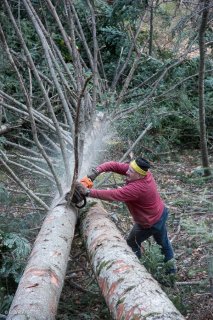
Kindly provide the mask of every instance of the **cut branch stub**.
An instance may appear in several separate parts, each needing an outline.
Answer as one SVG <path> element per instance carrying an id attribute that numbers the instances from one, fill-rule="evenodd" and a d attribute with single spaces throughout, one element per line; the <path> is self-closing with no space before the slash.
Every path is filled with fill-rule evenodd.
<path id="1" fill-rule="evenodd" d="M 96 205 L 89 210 L 87 215 L 82 222 L 82 226 L 87 248 L 98 283 L 113 318 L 118 320 L 143 319 L 153 320 L 155 319 L 180 320 L 184 318 L 175 307 L 158 284 L 147 271 L 130 249 L 105 210 L 100 205 Z"/>
<path id="2" fill-rule="evenodd" d="M 17 319 L 18 320 L 51 320 L 55 319 L 58 303 L 63 285 L 69 255 L 76 222 L 76 213 L 74 209 L 67 208 L 63 204 L 52 209 L 49 213 L 44 222 L 36 240 L 24 273 L 21 279 L 17 290 L 8 314 L 7 320 Z"/>

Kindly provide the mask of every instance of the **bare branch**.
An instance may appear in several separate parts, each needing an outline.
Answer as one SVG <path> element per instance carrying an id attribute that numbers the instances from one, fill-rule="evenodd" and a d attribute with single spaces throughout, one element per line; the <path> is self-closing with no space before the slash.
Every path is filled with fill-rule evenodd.
<path id="1" fill-rule="evenodd" d="M 73 121 L 70 112 L 69 107 L 60 84 L 57 78 L 57 75 L 54 69 L 54 64 L 56 65 L 57 71 L 62 79 L 63 79 L 67 87 L 69 88 L 69 87 L 66 81 L 61 72 L 57 62 L 45 38 L 44 33 L 44 28 L 39 18 L 31 4 L 29 0 L 23 0 L 23 2 L 25 6 L 30 18 L 33 23 L 34 27 L 38 34 L 42 44 L 45 54 L 46 59 L 48 64 L 51 75 L 56 88 L 60 98 L 60 100 L 64 109 L 69 126 L 70 131 L 71 135 L 73 131 Z"/>
<path id="2" fill-rule="evenodd" d="M 44 96 L 48 109 L 49 113 L 50 113 L 53 120 L 54 125 L 55 125 L 59 140 L 61 148 L 62 156 L 64 161 L 65 169 L 67 179 L 68 181 L 70 173 L 69 170 L 69 163 L 67 158 L 67 154 L 66 154 L 64 141 L 62 137 L 61 131 L 56 117 L 54 113 L 53 108 L 47 93 L 45 89 L 39 74 L 33 60 L 24 40 L 22 34 L 19 29 L 14 18 L 7 0 L 3 0 L 4 2 L 9 15 L 10 19 L 22 46 L 24 51 L 26 55 L 26 57 L 35 76 Z M 56 183 L 61 194 L 63 194 L 62 189 L 56 175 L 55 174 L 53 169 L 53 174 L 56 180 Z M 32 114 L 31 118 L 34 123 L 34 119 Z M 30 107 L 30 112 L 32 112 L 31 108 Z M 50 167 L 51 167 L 51 163 L 49 162 Z M 49 161 L 48 157 L 46 161 Z M 45 152 L 44 155 L 45 157 Z"/>
<path id="3" fill-rule="evenodd" d="M 98 69 L 97 65 L 98 55 L 98 47 L 96 31 L 96 26 L 95 13 L 93 8 L 90 2 L 90 0 L 87 0 L 87 3 L 89 7 L 91 13 L 92 23 L 93 44 L 93 103 L 93 108 L 95 111 L 97 101 L 97 97 L 98 81 Z"/>
<path id="4" fill-rule="evenodd" d="M 35 195 L 33 191 L 28 188 L 18 177 L 10 167 L 6 164 L 7 159 L 5 155 L 1 149 L 0 152 L 5 160 L 4 161 L 1 157 L 0 160 L 1 162 L 10 175 L 13 179 L 27 194 L 44 208 L 47 210 L 50 208 L 40 199 L 40 198 Z"/>
<path id="5" fill-rule="evenodd" d="M 83 98 L 86 87 L 89 81 L 92 77 L 92 74 L 91 76 L 87 78 L 85 82 L 81 92 L 78 99 L 77 106 L 75 123 L 75 127 L 74 152 L 74 160 L 75 160 L 73 177 L 71 186 L 69 194 L 68 204 L 70 204 L 72 199 L 75 187 L 75 183 L 78 177 L 79 173 L 79 136 L 78 138 L 79 132 L 79 125 L 80 111 L 82 98 Z"/>
<path id="6" fill-rule="evenodd" d="M 15 124 L 8 124 L 0 125 L 0 135 L 2 135 L 9 132 L 22 126 L 22 124 L 19 120 L 19 123 Z"/>
<path id="7" fill-rule="evenodd" d="M 38 138 L 35 120 L 33 114 L 31 102 L 28 94 L 23 80 L 21 76 L 17 67 L 16 66 L 6 41 L 3 30 L 2 29 L 0 25 L 0 31 L 2 39 L 9 59 L 18 77 L 20 85 L 24 94 L 26 100 L 31 126 L 33 137 L 37 147 L 46 161 L 54 178 L 56 182 L 56 184 L 61 195 L 63 194 L 62 187 L 54 168 L 50 160 L 45 151 Z"/>
<path id="8" fill-rule="evenodd" d="M 118 72 L 116 68 L 116 75 L 115 73 L 113 81 L 112 83 L 111 90 L 114 91 L 119 80 L 121 76 L 126 68 L 128 64 L 132 54 L 135 47 L 135 44 L 138 37 L 141 31 L 141 28 L 144 22 L 144 15 L 142 15 L 140 22 L 135 35 L 134 39 L 132 39 L 131 45 L 126 59 L 125 62 L 121 68 L 120 67 Z"/>

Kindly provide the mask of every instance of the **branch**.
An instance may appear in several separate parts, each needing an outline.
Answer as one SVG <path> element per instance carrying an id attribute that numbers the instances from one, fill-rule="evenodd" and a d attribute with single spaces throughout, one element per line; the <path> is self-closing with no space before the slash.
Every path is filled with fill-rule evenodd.
<path id="1" fill-rule="evenodd" d="M 79 91 L 80 87 L 81 89 L 81 84 L 83 80 L 83 73 L 81 65 L 79 59 L 79 54 L 76 48 L 75 36 L 74 35 L 73 21 L 72 17 L 68 17 L 67 21 L 69 25 L 71 33 L 71 42 L 70 40 L 55 9 L 55 8 L 50 0 L 45 0 L 50 11 L 57 24 L 62 35 L 64 41 L 69 53 L 73 60 L 73 65 L 74 65 L 77 82 L 77 90 Z M 65 10 L 68 12 L 68 16 L 70 14 L 70 10 Z M 65 5 L 68 9 L 69 4 L 67 2 L 67 6 L 65 3 Z"/>
<path id="2" fill-rule="evenodd" d="M 57 71 L 61 78 L 65 83 L 68 88 L 70 88 L 69 87 L 65 78 L 64 78 L 59 66 L 49 46 L 45 37 L 47 33 L 41 21 L 36 12 L 31 4 L 31 2 L 27 0 L 23 0 L 26 9 L 30 18 L 39 37 L 42 44 L 45 55 L 53 81 L 55 85 L 57 91 L 67 119 L 69 126 L 70 133 L 72 134 L 73 128 L 73 121 L 70 112 L 69 107 L 67 102 L 60 84 L 57 78 L 57 75 L 55 71 L 54 66 L 55 65 L 57 69 Z"/>
<path id="3" fill-rule="evenodd" d="M 198 76 L 200 74 L 196 73 L 192 75 L 185 78 L 180 81 L 163 93 L 159 95 L 152 97 L 152 101 L 156 101 L 154 100 L 159 99 L 166 96 L 166 95 L 172 91 L 174 91 L 177 87 L 181 85 L 185 82 L 193 78 Z M 143 96 L 143 94 L 139 94 L 135 95 L 131 95 L 133 96 L 129 95 L 125 96 L 125 99 L 131 99 L 137 97 Z M 210 70 L 206 70 L 205 73 L 211 73 L 213 70 L 213 69 L 208 69 Z"/>
<path id="4" fill-rule="evenodd" d="M 141 31 L 141 28 L 143 23 L 144 15 L 141 18 L 141 20 L 135 35 L 134 39 L 135 40 L 131 39 L 131 46 L 128 53 L 127 57 L 122 67 L 121 68 L 117 67 L 116 69 L 116 73 L 115 73 L 111 88 L 112 91 L 114 91 L 119 80 L 121 76 L 126 68 L 128 64 L 133 51 L 134 50 L 136 41 Z M 119 71 L 117 70 L 120 69 Z"/>
<path id="5" fill-rule="evenodd" d="M 7 163 L 18 167 L 30 172 L 34 174 L 38 174 L 44 176 L 52 182 L 54 181 L 52 175 L 48 172 L 39 167 L 27 160 L 24 160 L 28 163 L 33 167 L 37 169 L 37 171 L 33 170 L 30 168 L 28 167 L 30 166 L 25 166 L 19 163 L 12 161 L 7 158 L 5 154 L 4 153 L 4 157 Z"/>
<path id="6" fill-rule="evenodd" d="M 20 41 L 22 47 L 26 55 L 26 57 L 30 66 L 30 67 L 33 72 L 42 92 L 44 96 L 48 110 L 51 116 L 57 132 L 61 148 L 62 155 L 64 162 L 65 167 L 65 171 L 68 176 L 69 172 L 69 166 L 67 156 L 66 154 L 64 141 L 62 137 L 61 131 L 51 103 L 48 94 L 45 89 L 43 83 L 32 58 L 30 53 L 27 47 L 24 39 L 21 32 L 18 27 L 12 13 L 9 5 L 8 4 L 7 0 L 3 0 L 7 9 L 10 19 L 17 35 Z M 56 179 L 56 183 L 58 187 L 59 191 L 61 195 L 63 194 L 62 189 L 56 175 L 55 174 L 53 168 L 51 168 L 53 171 L 53 175 Z M 49 163 L 50 168 L 51 167 L 51 163 Z M 29 108 L 30 112 L 32 112 L 31 108 L 30 110 Z M 45 153 L 42 154 L 45 156 Z M 33 116 L 32 119 L 34 121 Z M 48 163 L 48 159 L 47 157 L 47 161 Z"/>
<path id="7" fill-rule="evenodd" d="M 136 107 L 128 108 L 127 109 L 122 111 L 123 113 L 124 114 L 135 111 L 150 101 L 150 100 L 153 101 L 153 96 L 156 90 L 160 84 L 163 79 L 167 74 L 170 70 L 170 69 L 175 67 L 183 62 L 187 55 L 191 50 L 193 43 L 190 43 L 186 51 L 179 57 L 179 60 L 176 60 L 171 63 L 170 61 L 167 65 L 166 67 L 165 65 L 159 77 L 152 85 L 152 89 L 145 97 Z M 159 70 L 156 74 L 157 75 L 153 75 L 149 80 L 159 74 Z M 116 117 L 116 111 L 114 114 L 114 117 Z M 194 41 L 197 39 L 193 39 Z"/>
<path id="8" fill-rule="evenodd" d="M 130 83 L 137 68 L 141 57 L 141 52 L 140 55 L 139 53 L 133 63 L 128 75 L 125 80 L 125 82 L 120 93 L 118 98 L 116 102 L 116 105 L 119 106 L 123 100 L 125 94 Z"/>
<path id="9" fill-rule="evenodd" d="M 90 2 L 91 1 L 87 0 L 87 3 L 89 7 L 91 14 L 92 27 L 93 45 L 93 85 L 93 99 L 92 103 L 93 107 L 93 110 L 95 110 L 97 101 L 97 94 L 98 82 L 98 69 L 97 65 L 98 55 L 98 46 L 97 39 L 96 24 L 95 13 L 93 7 Z"/>
<path id="10" fill-rule="evenodd" d="M 99 292 L 89 291 L 91 290 L 85 289 L 75 282 L 71 280 L 70 279 L 69 277 L 69 284 L 70 286 L 75 288 L 80 291 L 84 293 L 95 295 L 99 295 Z"/>
<path id="11" fill-rule="evenodd" d="M 30 120 L 33 138 L 35 142 L 37 147 L 46 161 L 55 180 L 59 192 L 62 196 L 63 193 L 61 184 L 58 178 L 55 170 L 50 160 L 45 151 L 38 138 L 35 120 L 33 114 L 33 110 L 28 92 L 27 91 L 24 82 L 20 73 L 15 63 L 8 47 L 4 33 L 0 25 L 0 32 L 3 44 L 4 44 L 8 58 L 11 63 L 13 68 L 17 75 L 20 85 L 25 97 Z M 8 7 L 11 17 L 11 19 L 21 38 L 24 47 L 26 47 L 24 40 L 17 26 L 13 16 L 12 17 L 12 13 Z M 7 4 L 7 0 L 3 0 L 6 2 Z M 29 51 L 28 54 L 30 55 Z M 27 48 L 26 49 L 28 52 Z M 32 60 L 31 56 L 30 57 Z"/>
<path id="12" fill-rule="evenodd" d="M 19 124 L 5 124 L 1 126 L 0 127 L 0 135 L 2 135 L 9 132 L 22 126 L 22 122 L 21 124 L 19 120 Z"/>
<path id="13" fill-rule="evenodd" d="M 34 192 L 27 187 L 17 176 L 14 172 L 1 157 L 0 160 L 3 165 L 13 179 L 29 196 L 29 197 L 33 199 L 38 203 L 44 208 L 47 210 L 49 210 L 49 208 L 40 198 L 36 196 Z M 1 149 L 0 152 L 5 160 L 7 161 L 7 159 L 5 159 L 5 156 Z"/>
<path id="14" fill-rule="evenodd" d="M 8 187 L 6 187 L 6 190 L 13 193 L 18 193 L 23 194 L 27 193 L 25 191 L 12 189 Z M 51 198 L 55 197 L 54 196 L 50 194 L 36 193 L 35 194 L 35 195 L 43 197 Z"/>
<path id="15" fill-rule="evenodd" d="M 57 131 L 53 123 L 53 121 L 41 113 L 36 110 L 33 109 L 33 114 L 35 119 L 38 123 L 42 124 L 46 127 L 57 133 Z M 15 99 L 9 96 L 4 92 L 0 90 L 0 96 L 1 96 L 15 104 L 20 107 L 24 110 L 27 110 L 27 106 L 19 102 Z M 1 102 L 2 106 L 3 106 L 8 109 L 14 111 L 15 113 L 19 113 L 26 117 L 27 116 L 28 117 L 29 116 L 28 112 L 23 111 L 15 107 L 9 105 L 3 102 Z M 61 128 L 60 127 L 62 137 L 66 142 L 68 145 L 72 146 L 72 144 L 70 140 L 70 134 L 69 137 L 67 132 L 66 132 Z M 60 125 L 66 127 L 64 126 L 66 125 L 62 124 Z"/>
<path id="16" fill-rule="evenodd" d="M 78 149 L 78 145 L 79 141 L 78 137 L 79 133 L 79 121 L 80 113 L 81 101 L 84 95 L 84 93 L 86 89 L 86 87 L 89 81 L 92 77 L 92 75 L 86 79 L 83 87 L 80 94 L 77 102 L 77 106 L 75 123 L 75 127 L 74 144 L 74 158 L 75 162 L 73 176 L 70 190 L 69 194 L 69 198 L 67 202 L 69 206 L 71 203 L 71 201 L 74 193 L 75 187 L 75 183 L 78 177 L 79 171 L 79 166 Z"/>

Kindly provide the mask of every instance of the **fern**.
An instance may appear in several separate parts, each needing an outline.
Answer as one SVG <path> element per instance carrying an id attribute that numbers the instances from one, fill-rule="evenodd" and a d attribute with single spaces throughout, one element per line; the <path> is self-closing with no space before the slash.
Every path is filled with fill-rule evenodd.
<path id="1" fill-rule="evenodd" d="M 10 276 L 17 284 L 19 280 L 25 264 L 26 259 L 30 252 L 31 248 L 31 246 L 28 240 L 19 235 L 15 233 L 7 233 L 5 234 L 0 231 L 0 253 L 2 257 L 0 272 L 0 276 L 3 278 L 8 277 Z"/>
<path id="2" fill-rule="evenodd" d="M 5 288 L 4 288 L 0 286 L 0 313 L 3 314 L 8 310 L 13 299 L 13 295 L 7 295 L 6 292 Z M 1 317 L 0 315 L 0 318 L 1 319 L 4 319 L 2 318 Z"/>
<path id="3" fill-rule="evenodd" d="M 6 235 L 3 242 L 3 245 L 9 248 L 12 252 L 15 257 L 25 257 L 29 254 L 31 247 L 29 241 L 15 233 L 10 233 Z"/>
<path id="4" fill-rule="evenodd" d="M 100 30 L 105 33 L 105 38 L 106 42 L 110 43 L 114 43 L 113 44 L 120 40 L 125 39 L 126 36 L 124 32 L 115 27 L 108 26 L 106 27 L 100 29 Z"/>

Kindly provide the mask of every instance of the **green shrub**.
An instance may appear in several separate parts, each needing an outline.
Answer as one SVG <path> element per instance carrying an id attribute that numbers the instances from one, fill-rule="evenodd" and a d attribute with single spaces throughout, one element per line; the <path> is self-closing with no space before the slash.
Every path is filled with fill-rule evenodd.
<path id="1" fill-rule="evenodd" d="M 1 258 L 0 269 L 0 274 L 1 278 L 10 278 L 18 283 L 26 261 L 31 249 L 31 246 L 28 240 L 21 236 L 15 233 L 4 233 L 0 230 L 0 242 L 1 240 L 0 249 Z"/>

